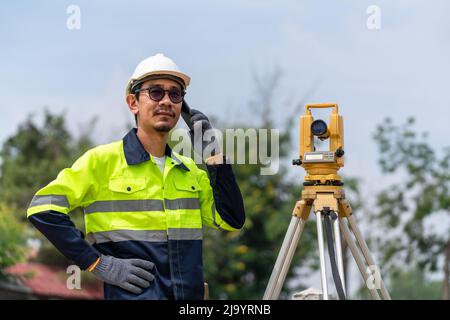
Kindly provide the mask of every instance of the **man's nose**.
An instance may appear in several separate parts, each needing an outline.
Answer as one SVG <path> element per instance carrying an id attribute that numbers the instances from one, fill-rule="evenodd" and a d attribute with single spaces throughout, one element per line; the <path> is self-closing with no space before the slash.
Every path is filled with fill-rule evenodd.
<path id="1" fill-rule="evenodd" d="M 169 97 L 169 92 L 165 91 L 167 92 L 164 92 L 164 94 L 163 98 L 159 101 L 159 105 L 164 106 L 168 106 L 172 107 L 172 103 Z"/>

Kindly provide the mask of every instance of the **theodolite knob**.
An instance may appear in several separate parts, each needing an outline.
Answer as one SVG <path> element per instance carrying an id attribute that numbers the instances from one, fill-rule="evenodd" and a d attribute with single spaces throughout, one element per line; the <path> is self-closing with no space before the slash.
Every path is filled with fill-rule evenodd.
<path id="1" fill-rule="evenodd" d="M 343 156 L 345 152 L 344 151 L 340 146 L 336 151 L 335 153 L 336 157 L 340 158 L 341 157 Z"/>

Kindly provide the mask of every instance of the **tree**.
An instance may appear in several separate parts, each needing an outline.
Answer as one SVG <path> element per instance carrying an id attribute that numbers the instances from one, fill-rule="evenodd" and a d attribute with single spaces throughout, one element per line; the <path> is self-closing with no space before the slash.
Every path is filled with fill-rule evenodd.
<path id="1" fill-rule="evenodd" d="M 25 257 L 25 253 L 24 246 L 25 248 L 24 226 L 16 218 L 10 208 L 3 203 L 0 202 L 0 278 L 5 278 L 4 269 L 21 261 Z"/>
<path id="2" fill-rule="evenodd" d="M 46 109 L 43 114 L 44 121 L 40 127 L 36 122 L 36 114 L 29 115 L 26 121 L 19 125 L 18 131 L 5 142 L 0 153 L 2 160 L 0 168 L 0 199 L 9 205 L 17 206 L 17 214 L 24 220 L 25 212 L 35 192 L 53 180 L 62 169 L 72 165 L 73 161 L 92 145 L 90 134 L 95 123 L 95 119 L 88 125 L 89 130 L 85 131 L 78 139 L 74 138 L 67 129 L 64 114 L 52 114 Z"/>
<path id="3" fill-rule="evenodd" d="M 205 272 L 212 298 L 243 299 L 260 299 L 263 295 L 289 224 L 295 203 L 301 198 L 302 182 L 297 174 L 293 180 L 288 168 L 293 148 L 297 151 L 298 140 L 292 141 L 292 136 L 298 137 L 297 122 L 307 100 L 319 83 L 314 84 L 290 112 L 285 102 L 279 98 L 280 84 L 282 76 L 281 71 L 276 68 L 265 76 L 255 76 L 254 81 L 256 88 L 256 100 L 249 102 L 256 119 L 260 118 L 254 128 L 282 128 L 279 139 L 280 169 L 276 175 L 260 175 L 261 165 L 234 165 L 233 169 L 243 195 L 248 220 L 240 233 L 218 233 L 207 230 L 205 238 Z M 317 240 L 317 234 L 314 219 L 305 225 L 296 254 L 295 254 L 280 297 L 286 299 L 294 292 L 305 289 L 305 279 L 309 279 L 312 271 L 319 270 Z M 354 210 L 358 211 L 363 206 L 359 191 L 359 180 L 352 177 L 344 177 L 348 196 Z M 233 124 L 225 127 L 248 128 L 248 124 Z M 277 124 L 276 117 L 280 114 L 276 110 L 282 110 L 285 115 Z M 246 143 L 246 159 L 254 146 Z M 296 169 L 299 174 L 303 171 L 302 167 Z"/>
<path id="4" fill-rule="evenodd" d="M 366 209 L 364 205 L 364 201 L 360 191 L 361 180 L 359 178 L 347 176 L 343 176 L 344 183 L 344 187 L 346 198 L 349 202 L 352 208 L 352 212 L 357 218 L 358 224 L 364 220 L 365 212 Z M 341 238 L 343 263 L 345 283 L 345 287 L 348 288 L 350 287 L 349 261 L 354 260 L 349 248 L 342 234 L 341 233 Z M 367 239 L 367 236 L 364 237 Z"/>
<path id="5" fill-rule="evenodd" d="M 441 283 L 435 281 L 431 281 L 425 277 L 424 271 L 418 268 L 414 268 L 410 270 L 397 270 L 393 271 L 394 276 L 391 281 L 391 286 L 390 294 L 393 299 L 412 300 L 423 299 L 436 300 L 441 297 Z"/>
<path id="6" fill-rule="evenodd" d="M 400 183 L 395 183 L 378 195 L 377 200 L 379 210 L 374 215 L 373 220 L 378 221 L 389 231 L 380 236 L 378 240 L 383 249 L 384 257 L 383 264 L 388 263 L 395 265 L 395 261 L 400 261 L 416 265 L 422 270 L 428 269 L 434 271 L 441 267 L 444 276 L 442 281 L 443 299 L 449 299 L 450 291 L 449 279 L 450 247 L 450 226 L 445 219 L 450 213 L 450 170 L 450 149 L 446 148 L 441 152 L 435 151 L 428 142 L 426 133 L 418 134 L 413 130 L 415 119 L 410 117 L 405 124 L 399 126 L 394 124 L 388 117 L 378 128 L 374 137 L 378 144 L 380 157 L 379 162 L 383 172 L 387 174 L 399 173 L 404 177 Z"/>
<path id="7" fill-rule="evenodd" d="M 300 198 L 301 190 L 301 180 L 289 180 L 287 167 L 284 163 L 289 162 L 292 148 L 291 133 L 293 126 L 293 117 L 287 116 L 281 125 L 276 126 L 274 110 L 286 108 L 274 104 L 274 93 L 279 85 L 280 75 L 279 70 L 275 70 L 264 81 L 260 78 L 255 78 L 258 101 L 254 101 L 256 120 L 259 116 L 260 122 L 253 127 L 257 129 L 283 128 L 280 132 L 279 138 L 280 170 L 276 175 L 260 175 L 260 169 L 267 164 L 243 165 L 234 165 L 233 170 L 243 195 L 247 218 L 245 226 L 240 232 L 232 233 L 223 233 L 206 230 L 204 245 L 204 259 L 205 277 L 210 287 L 211 298 L 234 299 L 261 299 L 266 287 L 291 218 L 295 202 Z M 300 245 L 294 258 L 285 283 L 289 284 L 291 280 L 297 277 L 304 267 L 308 269 L 317 266 L 316 256 L 314 248 L 316 244 L 315 237 L 316 231 L 313 224 L 309 223 L 305 227 Z M 301 283 L 293 287 L 285 286 L 280 298 L 288 298 L 290 290 L 304 288 Z M 228 128 L 248 128 L 248 124 L 223 125 Z M 255 145 L 250 145 L 247 139 L 246 144 L 246 160 Z M 272 152 L 269 141 L 268 145 L 269 155 Z"/>
<path id="8" fill-rule="evenodd" d="M 68 130 L 64 114 L 54 114 L 47 110 L 43 111 L 43 121 L 40 126 L 37 122 L 37 116 L 33 114 L 29 115 L 26 121 L 19 125 L 17 132 L 6 140 L 0 152 L 2 160 L 0 168 L 0 199 L 8 212 L 13 212 L 16 218 L 23 222 L 26 220 L 26 210 L 35 193 L 41 188 L 56 178 L 57 174 L 65 167 L 70 167 L 76 159 L 92 146 L 91 134 L 96 122 L 95 117 L 76 139 Z M 67 261 L 41 234 L 31 229 L 36 237 L 42 240 L 42 246 L 38 260 L 46 263 L 67 265 Z M 78 210 L 71 214 L 72 219 L 79 229 L 84 230 L 82 211 Z M 8 219 L 12 224 L 13 219 Z"/>

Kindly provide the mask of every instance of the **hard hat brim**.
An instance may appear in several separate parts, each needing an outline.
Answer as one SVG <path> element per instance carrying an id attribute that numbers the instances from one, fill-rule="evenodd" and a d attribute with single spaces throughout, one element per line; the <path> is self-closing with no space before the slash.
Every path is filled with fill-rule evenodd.
<path id="1" fill-rule="evenodd" d="M 190 82 L 190 77 L 183 73 L 175 71 L 169 70 L 159 70 L 155 71 L 149 72 L 135 79 L 130 79 L 126 88 L 126 95 L 127 95 L 131 93 L 131 89 L 136 82 L 141 82 L 147 78 L 154 76 L 160 75 L 162 76 L 167 75 L 176 77 L 182 80 L 184 87 L 183 89 L 186 89 Z"/>

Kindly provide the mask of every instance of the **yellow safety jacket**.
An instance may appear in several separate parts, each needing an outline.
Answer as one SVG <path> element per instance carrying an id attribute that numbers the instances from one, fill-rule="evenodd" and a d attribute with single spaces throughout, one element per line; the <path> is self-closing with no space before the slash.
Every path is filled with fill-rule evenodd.
<path id="1" fill-rule="evenodd" d="M 242 198 L 229 164 L 208 166 L 209 175 L 197 167 L 193 160 L 175 153 L 167 145 L 164 175 L 159 169 L 152 156 L 146 153 L 133 128 L 123 140 L 91 149 L 75 162 L 73 166 L 60 172 L 56 179 L 37 192 L 30 205 L 27 214 L 31 222 L 49 238 L 61 252 L 85 269 L 101 254 L 111 255 L 120 258 L 140 258 L 155 263 L 155 280 L 150 287 L 137 296 L 118 287 L 105 284 L 105 299 L 201 299 L 203 294 L 202 243 L 202 229 L 204 225 L 218 229 L 233 231 L 242 227 L 245 217 Z M 73 225 L 67 215 L 79 206 L 84 210 L 86 238 L 90 244 L 80 240 L 83 236 Z"/>

